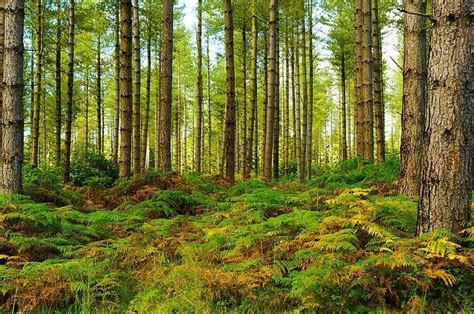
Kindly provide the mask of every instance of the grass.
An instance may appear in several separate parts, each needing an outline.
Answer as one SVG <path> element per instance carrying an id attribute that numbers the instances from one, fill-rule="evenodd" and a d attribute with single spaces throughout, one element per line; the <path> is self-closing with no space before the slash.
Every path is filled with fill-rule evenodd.
<path id="1" fill-rule="evenodd" d="M 2 311 L 53 312 L 145 313 L 190 312 L 274 312 L 299 311 L 316 312 L 421 311 L 468 312 L 474 309 L 474 301 L 471 293 L 474 282 L 473 265 L 473 229 L 468 229 L 460 235 L 442 231 L 413 237 L 416 225 L 416 205 L 414 201 L 396 194 L 396 165 L 392 161 L 378 167 L 356 159 L 341 164 L 330 172 L 322 173 L 305 184 L 296 183 L 285 178 L 270 185 L 256 178 L 230 187 L 218 177 L 205 177 L 193 174 L 181 177 L 153 171 L 133 180 L 120 181 L 112 188 L 92 191 L 86 187 L 74 191 L 74 202 L 65 201 L 66 206 L 49 203 L 38 203 L 26 196 L 0 196 L 0 302 Z M 77 192 L 82 201 L 77 204 Z M 56 186 L 55 193 L 62 193 Z"/>

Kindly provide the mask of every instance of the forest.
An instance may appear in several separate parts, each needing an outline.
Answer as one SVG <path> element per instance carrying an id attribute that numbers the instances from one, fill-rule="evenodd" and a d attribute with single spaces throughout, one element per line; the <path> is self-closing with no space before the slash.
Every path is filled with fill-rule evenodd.
<path id="1" fill-rule="evenodd" d="M 474 189 L 474 0 L 0 0 L 0 313 L 474 313 Z"/>

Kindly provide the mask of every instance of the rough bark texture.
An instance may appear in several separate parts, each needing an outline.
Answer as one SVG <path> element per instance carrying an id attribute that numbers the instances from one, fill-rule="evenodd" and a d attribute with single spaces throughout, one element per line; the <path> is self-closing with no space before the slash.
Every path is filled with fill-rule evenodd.
<path id="1" fill-rule="evenodd" d="M 120 36 L 120 0 L 115 0 L 115 6 L 114 10 L 115 14 L 114 25 L 114 43 L 115 79 L 115 90 L 116 94 L 115 99 L 114 129 L 113 131 L 112 148 L 112 159 L 115 164 L 118 164 L 119 139 L 120 111 Z"/>
<path id="2" fill-rule="evenodd" d="M 244 178 L 249 178 L 249 167 L 246 156 L 247 156 L 248 143 L 247 132 L 247 39 L 246 35 L 247 31 L 245 23 L 247 22 L 245 20 L 242 31 L 242 43 L 243 41 L 242 50 L 242 68 L 243 80 L 242 109 L 242 117 L 241 140 L 241 145 L 242 147 L 241 152 L 242 172 Z"/>
<path id="3" fill-rule="evenodd" d="M 22 172 L 23 150 L 23 56 L 24 49 L 23 42 L 24 16 L 24 9 L 22 0 L 5 0 L 4 23 L 5 27 L 4 40 L 4 50 L 3 63 L 4 67 L 3 78 L 4 85 L 3 92 L 3 113 L 1 122 L 1 126 L 3 138 L 1 151 L 3 164 L 2 171 L 3 180 L 0 185 L 0 193 L 17 194 L 22 193 Z"/>
<path id="4" fill-rule="evenodd" d="M 3 82 L 3 74 L 4 66 L 3 68 L 4 45 L 5 27 L 5 23 L 4 19 L 5 17 L 4 12 L 5 2 L 4 0 L 0 0 L 0 82 Z M 4 147 L 3 146 L 2 120 L 3 113 L 3 86 L 0 86 L 0 148 Z M 3 181 L 3 157 L 0 151 L 0 187 Z"/>
<path id="5" fill-rule="evenodd" d="M 159 150 L 159 168 L 166 172 L 171 171 L 171 116 L 172 94 L 172 72 L 173 50 L 173 0 L 163 0 L 163 7 L 162 33 L 161 52 L 160 88 L 161 92 L 160 98 L 159 119 L 160 123 Z"/>
<path id="6" fill-rule="evenodd" d="M 314 77 L 313 42 L 313 4 L 312 0 L 309 0 L 308 7 L 309 7 L 308 20 L 308 47 L 309 67 L 308 98 L 308 114 L 307 139 L 306 162 L 307 162 L 306 173 L 307 178 L 310 179 L 312 175 L 312 170 L 313 148 L 312 144 L 313 140 L 313 126 L 314 104 Z"/>
<path id="7" fill-rule="evenodd" d="M 207 46 L 206 44 L 207 52 L 207 112 L 208 126 L 207 124 L 208 130 L 208 143 L 207 147 L 208 155 L 208 168 L 209 172 L 212 172 L 214 163 L 212 159 L 212 119 L 211 110 L 212 112 L 211 103 L 211 68 L 210 51 L 209 34 L 209 30 L 207 30 L 206 35 Z"/>
<path id="8" fill-rule="evenodd" d="M 233 182 L 235 179 L 235 146 L 236 124 L 235 84 L 234 52 L 233 33 L 233 8 L 231 0 L 224 0 L 225 37 L 226 65 L 226 75 L 227 79 L 226 96 L 225 127 L 224 145 L 225 173 L 227 179 Z"/>
<path id="9" fill-rule="evenodd" d="M 301 64 L 302 72 L 301 74 L 303 94 L 302 109 L 302 117 L 301 140 L 301 166 L 303 179 L 306 175 L 306 156 L 307 146 L 308 124 L 308 91 L 307 68 L 307 38 L 306 27 L 305 14 L 303 14 L 303 18 L 301 22 L 302 28 L 302 44 L 301 42 L 302 49 Z M 305 11 L 305 7 L 303 4 L 303 12 Z"/>
<path id="10" fill-rule="evenodd" d="M 372 10 L 373 19 L 372 24 L 373 60 L 373 100 L 376 136 L 376 161 L 382 164 L 385 160 L 385 123 L 384 108 L 383 85 L 382 49 L 382 42 L 379 18 L 379 0 L 372 0 L 373 5 Z"/>
<path id="11" fill-rule="evenodd" d="M 373 118 L 373 95 L 372 72 L 373 68 L 372 51 L 372 28 L 371 19 L 372 15 L 371 4 L 371 0 L 363 0 L 362 10 L 363 14 L 362 37 L 362 67 L 361 72 L 362 86 L 361 91 L 362 97 L 363 111 L 362 115 L 364 139 L 363 144 L 363 156 L 366 160 L 373 161 L 374 159 L 374 134 L 373 125 L 374 127 Z"/>
<path id="12" fill-rule="evenodd" d="M 289 158 L 290 136 L 290 113 L 289 115 L 290 109 L 290 58 L 289 35 L 289 22 L 287 17 L 286 23 L 287 27 L 286 26 L 285 43 L 285 130 L 284 134 L 285 142 L 284 163 L 284 167 L 285 175 L 289 175 Z"/>
<path id="13" fill-rule="evenodd" d="M 403 92 L 402 119 L 400 156 L 400 193 L 413 197 L 418 197 L 420 188 L 423 153 L 422 149 L 426 104 L 426 33 L 426 18 L 419 15 L 409 14 L 405 14 L 404 21 L 404 47 Z M 405 10 L 409 12 L 414 12 L 422 14 L 426 14 L 426 0 L 405 0 Z"/>
<path id="14" fill-rule="evenodd" d="M 131 152 L 132 130 L 132 95 L 133 91 L 132 80 L 132 5 L 131 0 L 121 0 L 121 31 L 120 54 L 120 109 L 121 113 L 120 134 L 120 149 L 119 172 L 119 177 L 130 177 L 131 173 Z"/>
<path id="15" fill-rule="evenodd" d="M 293 46 L 295 46 L 294 66 L 295 94 L 294 100 L 295 104 L 295 134 L 296 132 L 295 139 L 296 153 L 297 175 L 299 180 L 302 181 L 304 180 L 304 174 L 303 170 L 302 159 L 301 126 L 301 113 L 300 77 L 299 54 L 299 47 L 297 26 L 295 26 L 295 36 L 297 39 L 297 44 Z"/>
<path id="16" fill-rule="evenodd" d="M 103 153 L 103 142 L 102 131 L 103 127 L 102 122 L 102 83 L 101 78 L 102 74 L 101 53 L 101 39 L 99 35 L 98 39 L 97 54 L 97 112 L 97 148 L 99 153 Z"/>
<path id="17" fill-rule="evenodd" d="M 342 141 L 342 160 L 346 160 L 348 156 L 347 149 L 347 121 L 346 116 L 347 118 L 346 107 L 346 65 L 344 45 L 341 48 L 342 55 L 341 56 L 341 76 L 342 98 L 342 108 L 341 112 L 342 116 L 342 133 L 341 137 Z"/>
<path id="18" fill-rule="evenodd" d="M 354 64 L 355 68 L 354 89 L 355 97 L 355 106 L 354 111 L 355 119 L 356 155 L 358 157 L 364 157 L 364 137 L 362 115 L 363 117 L 362 85 L 362 27 L 363 21 L 362 4 L 363 0 L 355 0 L 355 17 L 354 21 L 355 27 L 355 60 Z"/>
<path id="19" fill-rule="evenodd" d="M 86 70 L 86 75 L 85 92 L 85 99 L 86 97 L 85 106 L 86 107 L 85 114 L 85 148 L 87 152 L 89 148 L 89 103 L 90 105 L 89 98 L 89 70 Z"/>
<path id="20" fill-rule="evenodd" d="M 140 36 L 139 2 L 138 0 L 134 0 L 133 11 L 133 34 L 134 68 L 134 75 L 133 82 L 134 86 L 133 97 L 133 166 L 133 173 L 136 175 L 141 172 L 141 131 L 141 59 Z"/>
<path id="21" fill-rule="evenodd" d="M 202 129 L 203 111 L 202 107 L 203 99 L 203 88 L 202 65 L 202 0 L 198 0 L 198 14 L 197 43 L 197 77 L 196 90 L 195 127 L 195 166 L 194 164 L 195 171 L 200 172 L 202 171 Z"/>
<path id="22" fill-rule="evenodd" d="M 273 172 L 273 178 L 278 179 L 280 175 L 279 171 L 280 157 L 279 152 L 280 154 L 280 68 L 279 37 L 279 29 L 278 8 L 277 8 L 276 31 L 276 51 L 275 74 L 275 106 L 274 121 L 273 128 L 274 126 L 273 139 L 273 155 L 272 160 L 273 164 L 272 168 Z"/>
<path id="23" fill-rule="evenodd" d="M 270 16 L 269 23 L 269 47 L 267 71 L 268 71 L 268 90 L 266 122 L 266 129 L 263 172 L 263 175 L 266 180 L 272 180 L 272 155 L 273 157 L 274 130 L 275 108 L 276 102 L 277 60 L 277 28 L 278 8 L 278 4 L 277 0 L 270 0 L 269 5 L 269 12 Z"/>
<path id="24" fill-rule="evenodd" d="M 427 119 L 423 166 L 418 216 L 417 234 L 420 234 L 439 229 L 447 229 L 453 232 L 458 232 L 464 225 L 470 221 L 472 184 L 471 133 L 473 108 L 472 104 L 472 70 L 470 44 L 472 40 L 470 9 L 472 0 L 433 0 L 431 18 L 435 21 L 432 28 L 428 72 L 428 98 L 426 114 Z"/>
<path id="25" fill-rule="evenodd" d="M 248 132 L 248 136 L 247 165 L 247 172 L 244 176 L 244 179 L 248 179 L 250 176 L 250 170 L 253 166 L 254 142 L 254 138 L 256 142 L 256 138 L 254 136 L 256 126 L 257 112 L 257 103 L 258 83 L 257 78 L 258 38 L 258 34 L 256 12 L 256 0 L 252 0 L 252 12 L 251 29 L 252 43 L 251 66 L 251 71 L 250 102 L 251 112 L 250 123 Z M 256 162 L 258 163 L 258 159 Z"/>
<path id="26" fill-rule="evenodd" d="M 41 90 L 42 92 L 42 67 L 43 63 L 42 59 L 43 55 L 43 17 L 42 0 L 36 0 L 37 13 L 36 38 L 36 57 L 35 78 L 34 103 L 32 109 L 33 113 L 32 116 L 31 143 L 30 162 L 34 167 L 38 166 L 39 160 L 39 148 L 40 126 Z"/>
<path id="27" fill-rule="evenodd" d="M 70 165 L 71 153 L 72 131 L 73 103 L 73 96 L 74 74 L 74 62 L 75 44 L 74 40 L 75 30 L 75 0 L 70 0 L 69 15 L 68 45 L 68 59 L 67 82 L 67 92 L 66 115 L 65 147 L 64 166 L 64 182 L 66 183 L 70 182 Z"/>
<path id="28" fill-rule="evenodd" d="M 60 1 L 58 1 L 57 24 L 56 42 L 55 75 L 55 140 L 55 166 L 58 167 L 60 166 L 61 158 L 61 141 L 62 119 L 62 104 L 61 81 L 61 44 L 62 32 L 60 10 Z"/>

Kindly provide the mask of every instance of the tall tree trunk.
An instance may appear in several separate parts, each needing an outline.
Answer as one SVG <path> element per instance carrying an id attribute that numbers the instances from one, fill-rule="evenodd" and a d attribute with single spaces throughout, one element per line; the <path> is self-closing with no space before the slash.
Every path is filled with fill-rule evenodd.
<path id="1" fill-rule="evenodd" d="M 120 109 L 121 113 L 120 144 L 119 177 L 130 177 L 131 173 L 131 153 L 132 149 L 131 145 L 132 139 L 132 95 L 133 91 L 132 78 L 132 5 L 131 0 L 121 0 L 121 31 L 120 54 Z"/>
<path id="2" fill-rule="evenodd" d="M 272 149 L 273 153 L 272 160 L 273 164 L 272 168 L 273 172 L 273 178 L 278 179 L 280 175 L 279 170 L 279 165 L 280 161 L 279 157 L 280 149 L 280 68 L 279 37 L 279 27 L 278 8 L 277 6 L 276 31 L 276 36 L 275 40 L 276 44 L 275 51 L 275 81 L 274 85 L 275 99 L 274 118 L 273 129 L 274 127 L 273 136 L 273 147 Z"/>
<path id="3" fill-rule="evenodd" d="M 196 101 L 196 106 L 195 113 L 196 111 L 195 124 L 195 163 L 194 167 L 196 172 L 202 172 L 202 129 L 203 111 L 202 107 L 203 97 L 203 89 L 202 66 L 202 4 L 202 0 L 198 0 L 198 14 L 197 43 L 197 68 Z"/>
<path id="4" fill-rule="evenodd" d="M 210 53 L 209 34 L 209 29 L 206 32 L 207 46 L 206 44 L 207 52 L 207 105 L 208 113 L 207 111 L 208 119 L 208 143 L 207 147 L 208 151 L 208 160 L 209 164 L 208 166 L 209 172 L 212 172 L 212 167 L 213 163 L 212 156 L 212 124 L 211 109 L 212 111 L 211 104 L 211 71 L 210 67 L 211 67 Z"/>
<path id="5" fill-rule="evenodd" d="M 364 148 L 365 138 L 363 116 L 364 107 L 362 89 L 363 84 L 362 79 L 362 41 L 363 31 L 362 27 L 364 18 L 362 9 L 363 1 L 365 0 L 355 0 L 355 16 L 354 20 L 355 32 L 355 58 L 354 62 L 355 70 L 354 88 L 355 98 L 354 117 L 355 125 L 356 157 L 364 157 Z"/>
<path id="6" fill-rule="evenodd" d="M 268 91 L 267 104 L 266 124 L 265 149 L 265 153 L 263 158 L 264 162 L 263 167 L 263 175 L 266 180 L 272 180 L 272 168 L 273 146 L 274 140 L 273 136 L 274 132 L 274 126 L 276 98 L 277 62 L 277 31 L 278 9 L 278 0 L 270 0 L 269 5 L 269 13 L 270 17 L 269 22 L 269 46 L 267 72 L 268 70 L 268 78 L 267 87 Z"/>
<path id="7" fill-rule="evenodd" d="M 242 106 L 242 118 L 241 141 L 242 148 L 241 153 L 241 157 L 243 177 L 248 179 L 249 175 L 249 170 L 250 168 L 247 162 L 248 140 L 247 127 L 248 129 L 247 118 L 248 120 L 247 113 L 247 37 L 246 21 L 244 21 L 242 32 L 242 43 L 243 41 L 242 50 L 242 65 L 243 83 Z"/>
<path id="8" fill-rule="evenodd" d="M 159 168 L 164 171 L 168 172 L 171 171 L 171 115 L 172 93 L 172 72 L 173 50 L 173 0 L 163 0 L 163 7 L 162 33 L 161 52 L 162 61 L 161 65 L 160 86 L 161 92 L 159 116 L 160 122 Z"/>
<path id="9" fill-rule="evenodd" d="M 250 171 L 252 167 L 252 162 L 254 151 L 254 139 L 257 140 L 254 134 L 256 126 L 255 126 L 257 118 L 258 85 L 257 76 L 258 40 L 257 18 L 256 15 L 256 0 L 252 0 L 251 8 L 252 12 L 251 24 L 252 44 L 251 67 L 251 84 L 250 88 L 251 98 L 250 100 L 251 104 L 251 114 L 249 127 L 248 134 L 248 139 L 247 146 L 248 144 L 247 155 L 247 171 L 244 175 L 244 179 L 248 179 L 250 176 Z M 258 164 L 258 159 L 254 161 Z"/>
<path id="10" fill-rule="evenodd" d="M 180 143 L 181 139 L 180 118 L 179 116 L 181 108 L 182 103 L 181 90 L 181 74 L 179 70 L 180 67 L 178 62 L 177 69 L 178 67 L 177 78 L 177 97 L 178 101 L 173 112 L 174 116 L 174 128 L 175 126 L 174 135 L 174 158 L 176 166 L 176 171 L 181 174 L 181 169 L 182 167 L 180 157 L 181 150 Z"/>
<path id="11" fill-rule="evenodd" d="M 34 95 L 33 115 L 31 141 L 31 146 L 30 161 L 33 167 L 37 167 L 39 162 L 39 148 L 40 126 L 40 113 L 41 103 L 42 81 L 43 47 L 43 14 L 42 1 L 40 0 L 36 0 L 37 12 L 36 39 L 36 70 L 35 79 L 36 83 Z"/>
<path id="12" fill-rule="evenodd" d="M 302 161 L 302 153 L 301 132 L 302 134 L 301 125 L 301 118 L 300 83 L 300 77 L 299 54 L 299 41 L 298 26 L 296 23 L 295 28 L 295 36 L 297 40 L 298 44 L 294 45 L 295 49 L 294 65 L 295 95 L 294 102 L 295 100 L 295 118 L 296 126 L 295 124 L 296 142 L 296 153 L 297 171 L 297 175 L 300 182 L 304 181 L 304 177 Z"/>
<path id="13" fill-rule="evenodd" d="M 233 182 L 235 179 L 235 147 L 236 125 L 236 115 L 235 92 L 235 80 L 234 57 L 233 26 L 233 8 L 231 0 L 224 0 L 225 37 L 226 65 L 227 86 L 226 93 L 225 131 L 224 143 L 225 151 L 225 174 L 227 179 Z"/>
<path id="14" fill-rule="evenodd" d="M 155 145 L 154 149 L 155 155 L 155 168 L 159 168 L 160 154 L 160 122 L 159 118 L 160 114 L 161 89 L 161 39 L 157 41 L 157 45 L 156 49 L 158 53 L 156 54 L 155 58 L 158 86 L 158 92 L 156 93 L 155 114 Z"/>
<path id="15" fill-rule="evenodd" d="M 373 19 L 372 22 L 372 28 L 373 32 L 372 36 L 373 48 L 373 82 L 374 112 L 376 136 L 376 148 L 377 153 L 376 161 L 382 164 L 385 160 L 385 122 L 384 109 L 383 86 L 382 48 L 381 46 L 382 42 L 379 18 L 379 0 L 372 0 L 373 5 L 372 10 Z"/>
<path id="16" fill-rule="evenodd" d="M 426 18 L 422 16 L 426 11 L 426 0 L 415 0 L 411 1 L 405 1 L 405 11 L 419 13 L 422 15 L 405 14 L 404 21 L 404 48 L 403 93 L 402 120 L 401 136 L 400 159 L 400 193 L 413 197 L 418 197 L 420 192 L 422 161 L 424 156 L 422 147 L 425 122 L 426 98 L 426 77 L 427 73 L 426 64 Z"/>
<path id="17" fill-rule="evenodd" d="M 89 129 L 89 102 L 89 71 L 87 68 L 86 72 L 86 76 L 85 93 L 86 100 L 85 107 L 85 148 L 88 153 L 89 147 L 89 142 L 90 138 Z"/>
<path id="18" fill-rule="evenodd" d="M 372 92 L 373 94 L 372 73 L 373 68 L 372 51 L 372 31 L 371 16 L 372 18 L 371 0 L 363 0 L 362 12 L 363 12 L 362 43 L 362 88 L 363 112 L 364 152 L 363 156 L 366 160 L 373 161 L 374 159 L 374 136 L 373 125 L 374 127 L 373 118 L 373 99 Z"/>
<path id="19" fill-rule="evenodd" d="M 114 163 L 118 165 L 119 139 L 120 111 L 120 46 L 120 40 L 121 36 L 120 29 L 120 0 L 115 0 L 115 6 L 114 10 L 115 14 L 114 25 L 114 40 L 115 48 L 114 46 L 115 69 L 115 105 L 114 126 L 112 144 L 112 158 Z"/>
<path id="20" fill-rule="evenodd" d="M 302 81 L 303 95 L 302 118 L 301 143 L 302 174 L 304 178 L 306 174 L 306 158 L 307 146 L 308 124 L 308 95 L 307 72 L 307 39 L 306 28 L 305 13 L 303 13 L 302 26 L 302 65 L 301 63 L 302 71 Z M 304 0 L 303 2 L 303 12 L 305 12 Z"/>
<path id="21" fill-rule="evenodd" d="M 0 0 L 0 82 L 3 82 L 3 73 L 4 69 L 3 65 L 4 49 L 5 25 L 5 16 L 4 12 L 5 6 L 5 0 Z M 0 86 L 0 148 L 3 149 L 3 134 L 2 130 L 3 104 L 3 86 Z M 3 155 L 0 150 L 0 191 L 3 181 Z"/>
<path id="22" fill-rule="evenodd" d="M 102 92 L 101 77 L 102 73 L 101 62 L 101 39 L 99 35 L 98 39 L 97 54 L 97 147 L 99 154 L 103 154 L 103 148 L 102 127 L 103 129 L 102 120 Z"/>
<path id="23" fill-rule="evenodd" d="M 147 41 L 147 65 L 146 88 L 146 92 L 145 115 L 143 129 L 143 135 L 141 139 L 141 153 L 140 155 L 141 159 L 140 164 L 141 162 L 141 169 L 145 169 L 147 166 L 146 164 L 148 148 L 149 128 L 150 111 L 151 95 L 151 57 L 152 59 L 151 52 L 151 24 L 148 20 Z"/>
<path id="24" fill-rule="evenodd" d="M 72 131 L 73 103 L 73 96 L 74 74 L 74 63 L 75 43 L 74 39 L 75 31 L 75 0 L 70 0 L 69 15 L 68 45 L 68 59 L 67 82 L 67 93 L 66 116 L 65 148 L 64 167 L 64 183 L 70 183 L 70 165 L 71 153 Z"/>
<path id="25" fill-rule="evenodd" d="M 266 147 L 267 127 L 268 102 L 268 79 L 269 75 L 268 68 L 268 56 L 269 48 L 268 31 L 266 31 L 264 38 L 264 61 L 263 59 L 264 64 L 263 68 L 264 76 L 264 83 L 263 81 L 264 89 L 263 109 L 262 126 L 262 132 L 261 163 L 263 169 L 264 163 L 264 159 L 266 155 L 265 151 Z"/>
<path id="26" fill-rule="evenodd" d="M 56 47 L 55 70 L 55 120 L 56 124 L 55 133 L 55 166 L 59 168 L 61 161 L 61 143 L 62 121 L 62 105 L 61 82 L 61 40 L 62 36 L 61 17 L 61 2 L 58 0 L 57 7 L 58 5 L 57 20 Z"/>
<path id="27" fill-rule="evenodd" d="M 296 63 L 295 56 L 295 32 L 291 30 L 291 37 L 290 46 L 291 54 L 290 58 L 291 66 L 291 88 L 292 110 L 292 127 L 293 131 L 292 140 L 293 143 L 292 148 L 292 161 L 296 163 L 297 157 L 297 148 L 296 123 L 296 92 L 295 61 Z M 294 29 L 293 22 L 290 28 Z"/>
<path id="28" fill-rule="evenodd" d="M 308 7 L 309 7 L 308 20 L 308 40 L 309 48 L 308 46 L 309 68 L 309 81 L 308 92 L 309 90 L 308 113 L 307 139 L 306 160 L 307 164 L 306 171 L 306 175 L 309 180 L 312 175 L 312 170 L 313 148 L 312 144 L 313 140 L 313 125 L 314 103 L 314 73 L 313 46 L 313 4 L 312 0 L 309 0 Z"/>
<path id="29" fill-rule="evenodd" d="M 447 229 L 453 232 L 459 232 L 464 225 L 470 222 L 472 182 L 471 133 L 473 113 L 472 98 L 472 63 L 470 45 L 473 40 L 471 30 L 471 14 L 472 0 L 452 0 L 448 1 L 434 0 L 432 4 L 432 11 L 431 18 L 435 21 L 431 33 L 431 40 L 428 71 L 428 86 L 427 119 L 421 188 L 418 214 L 417 235 L 439 229 Z"/>
<path id="30" fill-rule="evenodd" d="M 46 89 L 44 85 L 43 84 L 42 97 L 42 121 L 43 139 L 42 146 L 43 144 L 42 153 L 43 157 L 41 162 L 43 162 L 47 168 L 48 165 L 47 161 L 48 151 L 48 138 L 47 121 L 46 117 L 47 113 L 46 96 Z M 43 81 L 45 81 L 45 76 L 43 70 Z"/>
<path id="31" fill-rule="evenodd" d="M 289 34 L 289 22 L 287 17 L 286 23 L 285 46 L 285 136 L 285 148 L 284 161 L 285 175 L 289 175 L 289 162 L 290 132 L 290 57 Z"/>
<path id="32" fill-rule="evenodd" d="M 141 170 L 141 139 L 140 141 L 141 133 L 141 59 L 140 36 L 139 4 L 139 0 L 134 0 L 133 11 L 133 39 L 134 61 L 134 72 L 133 111 L 133 171 L 135 175 L 140 174 Z"/>
<path id="33" fill-rule="evenodd" d="M 342 160 L 347 160 L 348 156 L 347 147 L 347 119 L 346 106 L 347 108 L 346 99 L 346 68 L 345 49 L 344 45 L 341 45 L 341 53 L 342 51 L 341 60 L 341 70 L 342 104 L 342 136 L 341 134 L 342 142 Z"/>
<path id="34" fill-rule="evenodd" d="M 24 12 L 23 1 L 19 0 L 5 0 L 4 27 L 4 47 L 3 64 L 4 68 L 3 77 L 3 101 L 1 127 L 3 140 L 1 149 L 3 165 L 2 170 L 2 176 L 3 180 L 0 184 L 0 193 L 19 194 L 22 192 L 22 172 L 23 150 L 23 56 L 24 47 L 23 44 Z"/>

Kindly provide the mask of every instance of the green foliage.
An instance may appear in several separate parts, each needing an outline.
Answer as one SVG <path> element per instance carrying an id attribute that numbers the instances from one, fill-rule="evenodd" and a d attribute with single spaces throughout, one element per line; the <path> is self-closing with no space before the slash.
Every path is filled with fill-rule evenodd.
<path id="1" fill-rule="evenodd" d="M 118 177 L 118 167 L 110 160 L 106 159 L 104 155 L 97 153 L 93 151 L 81 150 L 75 154 L 71 162 L 71 179 L 74 185 L 78 186 L 105 187 L 110 187 Z"/>

